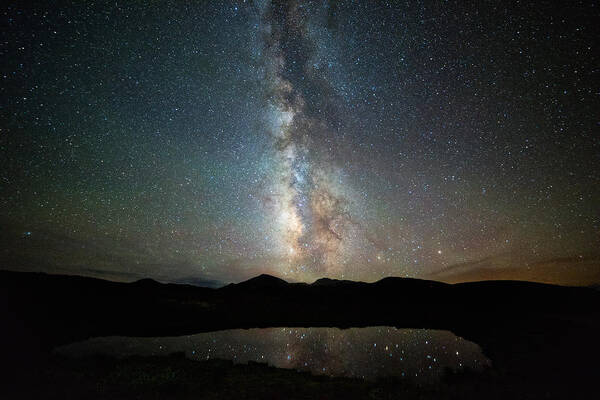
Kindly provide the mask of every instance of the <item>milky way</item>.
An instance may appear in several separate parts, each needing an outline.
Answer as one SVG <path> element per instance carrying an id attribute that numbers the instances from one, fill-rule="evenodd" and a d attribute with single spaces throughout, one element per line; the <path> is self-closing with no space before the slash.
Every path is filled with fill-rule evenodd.
<path id="1" fill-rule="evenodd" d="M 2 268 L 88 275 L 124 281 L 150 277 L 158 280 L 216 285 L 268 273 L 293 281 L 311 281 L 322 276 L 372 281 L 391 275 L 454 281 L 485 279 L 522 279 L 569 284 L 588 284 L 600 282 L 600 264 L 598 90 L 597 7 L 592 1 L 566 7 L 508 2 L 477 4 L 439 2 L 265 1 L 218 2 L 93 2 L 6 6 L 2 8 L 0 96 L 0 263 Z"/>
<path id="2" fill-rule="evenodd" d="M 352 215 L 348 184 L 343 183 L 331 150 L 322 146 L 325 138 L 332 144 L 332 127 L 326 117 L 307 106 L 302 90 L 324 91 L 331 90 L 319 74 L 314 71 L 315 65 L 311 64 L 311 56 L 316 50 L 316 45 L 310 35 L 311 25 L 319 10 L 290 3 L 272 5 L 267 3 L 262 18 L 263 28 L 265 76 L 270 85 L 267 100 L 268 119 L 272 122 L 268 129 L 274 151 L 273 183 L 264 197 L 280 230 L 275 236 L 281 243 L 281 273 L 302 276 L 309 274 L 343 276 L 347 263 L 360 255 L 355 246 L 363 233 L 359 228 L 356 217 Z"/>

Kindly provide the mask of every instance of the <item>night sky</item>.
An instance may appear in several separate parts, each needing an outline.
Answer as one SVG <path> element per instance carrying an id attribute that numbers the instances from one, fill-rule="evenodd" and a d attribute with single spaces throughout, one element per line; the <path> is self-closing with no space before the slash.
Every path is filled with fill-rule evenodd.
<path id="1" fill-rule="evenodd" d="M 0 18 L 0 269 L 88 275 L 129 282 L 145 277 L 174 282 L 236 282 L 265 272 L 292 281 L 312 281 L 320 277 L 373 281 L 389 275 L 450 281 L 489 279 L 522 279 L 568 284 L 600 283 L 600 67 L 597 30 L 600 11 L 596 2 L 568 2 L 557 8 L 537 2 L 353 1 L 282 2 L 262 1 L 178 1 L 42 2 L 38 5 L 3 5 Z"/>

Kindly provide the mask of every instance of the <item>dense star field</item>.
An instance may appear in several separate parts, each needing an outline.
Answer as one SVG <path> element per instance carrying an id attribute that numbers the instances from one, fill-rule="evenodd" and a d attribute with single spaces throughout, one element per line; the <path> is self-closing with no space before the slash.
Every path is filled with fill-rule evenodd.
<path id="1" fill-rule="evenodd" d="M 321 276 L 371 281 L 392 275 L 454 281 L 485 279 L 522 279 L 568 284 L 600 283 L 600 116 L 597 24 L 599 10 L 594 1 L 552 6 L 535 2 L 421 2 L 321 1 L 260 1 L 62 2 L 2 5 L 0 37 L 0 264 L 1 268 L 87 275 L 127 281 L 147 277 L 174 282 L 237 281 L 265 272 L 293 281 L 312 281 Z"/>

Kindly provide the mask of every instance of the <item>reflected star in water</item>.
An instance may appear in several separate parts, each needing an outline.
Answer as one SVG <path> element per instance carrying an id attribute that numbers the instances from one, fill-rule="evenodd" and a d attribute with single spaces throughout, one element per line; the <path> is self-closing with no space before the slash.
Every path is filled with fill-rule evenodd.
<path id="1" fill-rule="evenodd" d="M 391 327 L 345 328 L 291 328 L 239 329 L 205 333 L 188 336 L 168 338 L 135 338 L 119 337 L 97 338 L 60 347 L 56 352 L 71 356 L 82 356 L 99 353 L 123 357 L 131 355 L 164 355 L 176 352 L 185 352 L 188 357 L 199 360 L 220 359 L 232 360 L 237 363 L 266 362 L 272 366 L 334 376 L 357 377 L 372 380 L 384 377 L 404 377 L 418 383 L 436 383 L 448 370 L 457 371 L 468 368 L 479 372 L 492 364 L 483 354 L 479 346 L 454 335 L 448 331 L 417 329 L 399 329 Z"/>

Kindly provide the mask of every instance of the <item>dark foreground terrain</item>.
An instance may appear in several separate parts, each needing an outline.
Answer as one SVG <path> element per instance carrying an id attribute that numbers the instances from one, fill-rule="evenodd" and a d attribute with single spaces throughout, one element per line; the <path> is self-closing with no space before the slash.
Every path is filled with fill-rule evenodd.
<path id="1" fill-rule="evenodd" d="M 55 357 L 41 362 L 46 368 L 35 368 L 27 380 L 21 383 L 9 394 L 9 398 L 82 399 L 290 399 L 488 399 L 531 398 L 564 398 L 583 393 L 570 388 L 557 392 L 535 382 L 502 375 L 491 370 L 481 374 L 468 371 L 457 374 L 448 373 L 444 381 L 434 386 L 417 386 L 399 379 L 383 379 L 375 382 L 348 378 L 334 378 L 272 367 L 260 363 L 238 364 L 223 360 L 195 361 L 186 359 L 182 353 L 161 357 L 131 357 L 120 359 L 99 356 L 74 359 Z"/>
<path id="2" fill-rule="evenodd" d="M 524 282 L 496 281 L 449 285 L 437 282 L 397 278 L 387 278 L 371 284 L 323 279 L 311 284 L 290 284 L 276 278 L 264 275 L 239 284 L 213 289 L 159 283 L 149 280 L 126 284 L 88 278 L 0 271 L 0 283 L 3 359 L 5 367 L 1 398 L 445 398 L 593 398 L 597 393 L 600 371 L 598 343 L 600 336 L 600 293 L 592 289 L 564 287 Z M 277 326 L 369 326 L 385 325 L 407 328 L 445 329 L 480 345 L 485 355 L 492 360 L 493 368 L 483 373 L 448 374 L 446 380 L 435 387 L 420 388 L 398 380 L 370 382 L 355 379 L 319 377 L 257 364 L 235 366 L 229 362 L 212 360 L 204 362 L 187 360 L 181 356 L 114 359 L 106 357 L 67 359 L 51 354 L 56 346 L 96 336 L 172 336 L 223 329 Z"/>

